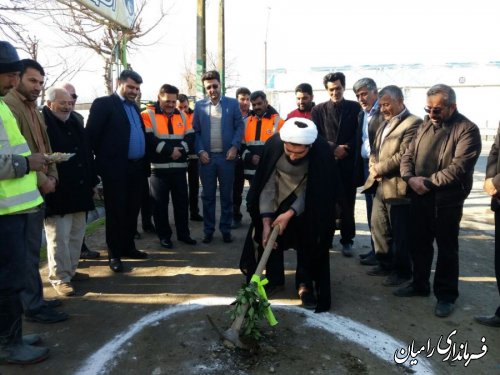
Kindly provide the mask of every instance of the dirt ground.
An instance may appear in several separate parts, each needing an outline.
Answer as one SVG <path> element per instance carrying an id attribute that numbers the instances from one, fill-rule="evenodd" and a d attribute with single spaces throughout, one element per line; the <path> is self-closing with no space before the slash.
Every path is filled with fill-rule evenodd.
<path id="1" fill-rule="evenodd" d="M 50 346 L 51 356 L 46 362 L 30 366 L 0 366 L 0 373 L 5 375 L 32 374 L 54 375 L 79 374 L 323 374 L 394 374 L 417 373 L 452 374 L 500 374 L 500 330 L 477 325 L 471 317 L 480 314 L 492 314 L 500 301 L 494 277 L 493 258 L 493 217 L 482 189 L 485 156 L 491 147 L 485 143 L 483 155 L 477 166 L 476 183 L 465 208 L 460 239 L 460 294 L 454 314 L 445 319 L 435 318 L 433 311 L 436 301 L 434 297 L 403 299 L 392 296 L 393 289 L 381 285 L 382 278 L 365 275 L 369 267 L 360 265 L 357 257 L 346 258 L 341 255 L 337 236 L 331 251 L 332 307 L 329 313 L 315 314 L 300 307 L 294 289 L 294 252 L 286 252 L 287 281 L 286 289 L 273 297 L 272 305 L 279 324 L 272 328 L 262 323 L 264 338 L 254 351 L 228 349 L 223 346 L 216 332 L 207 321 L 208 313 L 222 331 L 230 327 L 229 305 L 244 280 L 238 269 L 238 260 L 248 225 L 248 216 L 244 217 L 244 226 L 232 232 L 237 241 L 229 245 L 223 243 L 218 232 L 211 244 L 182 245 L 174 240 L 175 249 L 162 250 L 155 235 L 143 234 L 136 247 L 149 253 L 149 260 L 126 261 L 131 270 L 122 274 L 113 274 L 107 266 L 103 227 L 86 240 L 89 247 L 102 253 L 101 259 L 81 261 L 79 271 L 91 274 L 91 280 L 75 283 L 78 296 L 65 298 L 60 309 L 71 314 L 68 321 L 51 325 L 24 323 L 25 333 L 41 333 L 45 345 Z M 364 199 L 359 193 L 356 205 L 357 233 L 354 246 L 357 254 L 367 252 L 369 244 Z M 414 355 L 407 360 L 404 367 L 395 363 L 394 356 L 404 357 L 401 349 L 407 350 L 413 342 Z M 56 298 L 56 293 L 47 283 L 47 271 L 44 265 L 42 272 L 46 298 Z M 190 221 L 193 237 L 202 242 L 202 224 Z M 436 350 L 426 358 L 442 335 L 441 354 Z M 465 352 L 478 358 L 469 361 L 456 355 Z M 430 340 L 429 348 L 416 355 L 421 346 L 426 346 Z M 410 359 L 418 360 L 415 366 L 410 365 Z"/>

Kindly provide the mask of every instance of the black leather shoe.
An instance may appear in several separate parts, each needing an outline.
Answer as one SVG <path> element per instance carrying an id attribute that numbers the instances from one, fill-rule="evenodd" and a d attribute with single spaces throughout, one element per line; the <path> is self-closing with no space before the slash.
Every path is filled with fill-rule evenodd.
<path id="1" fill-rule="evenodd" d="M 302 287 L 298 289 L 299 299 L 300 297 L 302 303 L 302 307 L 307 308 L 305 309 L 313 310 L 316 308 L 317 304 L 317 300 L 312 290 L 306 287 Z"/>
<path id="2" fill-rule="evenodd" d="M 374 276 L 388 276 L 391 272 L 391 271 L 378 265 L 378 266 L 375 267 L 368 271 L 367 270 L 367 275 Z"/>
<path id="3" fill-rule="evenodd" d="M 226 233 L 228 234 L 223 234 L 223 242 L 226 243 L 232 243 L 234 239 L 233 238 L 231 235 L 232 234 Z"/>
<path id="4" fill-rule="evenodd" d="M 362 259 L 360 259 L 360 264 L 363 265 L 373 266 L 377 266 L 379 263 L 374 253 Z"/>
<path id="5" fill-rule="evenodd" d="M 211 243 L 213 239 L 213 235 L 211 234 L 206 234 L 202 241 L 202 242 L 206 244 Z"/>
<path id="6" fill-rule="evenodd" d="M 62 302 L 60 300 L 56 299 L 51 299 L 49 300 L 44 300 L 43 303 L 47 306 L 51 308 L 53 308 L 58 307 L 62 305 Z"/>
<path id="7" fill-rule="evenodd" d="M 165 248 L 170 249 L 174 248 L 173 247 L 173 244 L 170 239 L 161 239 L 160 241 L 160 245 Z"/>
<path id="8" fill-rule="evenodd" d="M 47 324 L 59 322 L 67 320 L 69 316 L 67 313 L 56 311 L 53 309 L 44 305 L 41 308 L 35 311 L 25 311 L 25 319 L 28 321 Z"/>
<path id="9" fill-rule="evenodd" d="M 87 248 L 83 250 L 82 250 L 80 255 L 80 259 L 95 259 L 100 257 L 100 253 L 96 251 L 93 251 Z"/>
<path id="10" fill-rule="evenodd" d="M 180 238 L 178 239 L 179 241 L 189 245 L 193 245 L 197 244 L 197 241 L 193 239 L 190 237 L 186 237 L 184 238 Z"/>
<path id="11" fill-rule="evenodd" d="M 149 233 L 156 233 L 156 230 L 153 224 L 151 223 L 148 224 L 144 225 L 143 224 L 142 228 L 144 232 Z"/>
<path id="12" fill-rule="evenodd" d="M 364 259 L 370 256 L 375 254 L 374 251 L 371 251 L 363 254 L 359 254 L 358 256 L 360 260 L 363 259 Z"/>
<path id="13" fill-rule="evenodd" d="M 413 285 L 414 284 L 410 284 L 406 286 L 398 289 L 393 292 L 393 295 L 399 297 L 412 297 L 419 296 L 426 297 L 430 295 L 430 290 L 425 290 L 415 289 Z"/>
<path id="14" fill-rule="evenodd" d="M 232 224 L 231 225 L 231 229 L 236 229 L 240 228 L 242 224 L 241 225 L 241 220 L 233 220 Z"/>
<path id="15" fill-rule="evenodd" d="M 443 301 L 438 301 L 435 308 L 435 315 L 438 317 L 448 317 L 454 310 L 454 303 Z"/>
<path id="16" fill-rule="evenodd" d="M 112 271 L 119 273 L 119 272 L 123 272 L 123 265 L 120 259 L 116 258 L 113 258 L 109 260 L 109 266 Z"/>
<path id="17" fill-rule="evenodd" d="M 406 278 L 400 277 L 395 273 L 391 273 L 382 283 L 383 286 L 393 287 L 395 286 L 399 286 L 411 280 L 409 279 L 411 278 Z"/>
<path id="18" fill-rule="evenodd" d="M 196 221 L 200 222 L 203 221 L 203 216 L 201 216 L 201 215 L 197 213 L 198 214 L 193 214 L 190 216 L 190 220 L 192 221 Z"/>
<path id="19" fill-rule="evenodd" d="M 494 315 L 492 316 L 478 316 L 474 317 L 474 319 L 477 323 L 488 326 L 493 327 L 500 327 L 500 316 Z"/>
<path id="20" fill-rule="evenodd" d="M 22 336 L 22 340 L 23 344 L 28 345 L 36 345 L 42 342 L 42 338 L 40 335 L 36 334 L 27 334 Z"/>
<path id="21" fill-rule="evenodd" d="M 0 354 L 1 355 L 0 359 L 2 363 L 22 365 L 26 365 L 38 363 L 43 361 L 48 358 L 49 354 L 49 349 L 45 347 L 39 347 L 26 344 L 23 342 L 14 345 L 10 345 L 2 346 Z"/>
<path id="22" fill-rule="evenodd" d="M 126 254 L 125 256 L 131 259 L 146 259 L 148 258 L 148 254 L 142 251 L 136 250 L 138 249 L 134 249 L 134 250 Z"/>
<path id="23" fill-rule="evenodd" d="M 348 257 L 352 257 L 353 255 L 352 244 L 342 244 L 342 252 L 343 256 Z"/>

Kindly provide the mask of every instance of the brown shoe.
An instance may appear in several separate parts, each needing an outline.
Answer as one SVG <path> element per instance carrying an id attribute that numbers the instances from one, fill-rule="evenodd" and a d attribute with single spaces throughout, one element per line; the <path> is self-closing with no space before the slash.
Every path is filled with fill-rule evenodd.
<path id="1" fill-rule="evenodd" d="M 75 293 L 75 291 L 71 283 L 67 282 L 64 282 L 60 284 L 54 284 L 52 285 L 56 291 L 58 295 L 63 296 L 73 296 Z"/>

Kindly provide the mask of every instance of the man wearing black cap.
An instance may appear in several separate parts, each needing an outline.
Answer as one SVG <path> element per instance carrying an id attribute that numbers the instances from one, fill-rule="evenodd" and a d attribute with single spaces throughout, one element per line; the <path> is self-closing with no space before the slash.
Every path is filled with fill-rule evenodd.
<path id="1" fill-rule="evenodd" d="M 324 138 L 319 137 L 315 124 L 310 120 L 302 118 L 291 118 L 285 122 L 279 133 L 272 136 L 265 144 L 260 163 L 247 196 L 247 207 L 252 220 L 246 239 L 239 267 L 249 280 L 256 269 L 254 242 L 261 254 L 268 240 L 272 227 L 279 224 L 280 230 L 277 248 L 272 251 L 266 266 L 266 276 L 269 282 L 266 288 L 271 295 L 275 289 L 284 287 L 283 250 L 294 248 L 297 252 L 296 287 L 303 306 L 320 312 L 329 310 L 331 302 L 330 291 L 329 248 L 333 237 L 334 208 L 337 186 L 335 161 L 331 158 L 328 144 Z"/>
<path id="2" fill-rule="evenodd" d="M 0 40 L 0 199 L 0 363 L 25 364 L 37 363 L 47 358 L 49 352 L 48 348 L 31 346 L 41 340 L 38 335 L 22 336 L 22 314 L 23 310 L 20 296 L 20 292 L 24 287 L 25 278 L 27 214 L 44 202 L 37 188 L 36 175 L 35 171 L 46 171 L 47 163 L 45 156 L 41 153 L 31 154 L 28 144 L 20 132 L 15 118 L 3 100 L 8 91 L 16 85 L 19 79 L 19 72 L 22 66 L 16 51 L 12 45 Z"/>
<path id="3" fill-rule="evenodd" d="M 41 93 L 44 84 L 45 74 L 43 67 L 36 61 L 29 59 L 23 59 L 19 82 L 5 97 L 5 102 L 9 107 L 15 118 L 22 134 L 29 146 L 31 152 L 48 154 L 52 153 L 50 142 L 47 134 L 46 127 L 42 114 L 37 110 L 37 100 Z M 68 318 L 68 314 L 53 309 L 61 304 L 59 300 L 48 301 L 43 299 L 43 287 L 39 271 L 40 261 L 40 251 L 42 243 L 43 222 L 45 215 L 45 205 L 42 205 L 39 209 L 28 214 L 26 236 L 28 241 L 26 266 L 24 271 L 25 275 L 25 288 L 21 294 L 22 301 L 26 320 L 42 323 L 52 323 L 64 321 Z M 44 195 L 55 191 L 58 177 L 57 170 L 55 163 L 50 163 L 45 171 L 37 172 L 37 184 L 40 192 Z"/>

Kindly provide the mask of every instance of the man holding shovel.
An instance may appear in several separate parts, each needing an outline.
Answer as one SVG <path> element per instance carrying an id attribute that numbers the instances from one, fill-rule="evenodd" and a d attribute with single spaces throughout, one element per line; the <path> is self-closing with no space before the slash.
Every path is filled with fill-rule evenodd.
<path id="1" fill-rule="evenodd" d="M 247 196 L 247 207 L 252 220 L 246 239 L 240 262 L 240 268 L 249 281 L 256 268 L 257 260 L 254 243 L 260 258 L 270 235 L 272 226 L 280 225 L 280 236 L 266 264 L 266 276 L 269 282 L 266 288 L 269 295 L 277 288 L 284 286 L 283 250 L 294 248 L 297 252 L 296 287 L 304 307 L 320 312 L 329 310 L 331 301 L 330 290 L 329 247 L 332 241 L 335 198 L 338 185 L 338 179 L 335 161 L 329 157 L 329 147 L 324 138 L 318 136 L 317 128 L 311 120 L 300 118 L 291 118 L 285 122 L 281 130 L 267 141 L 252 185 Z"/>

